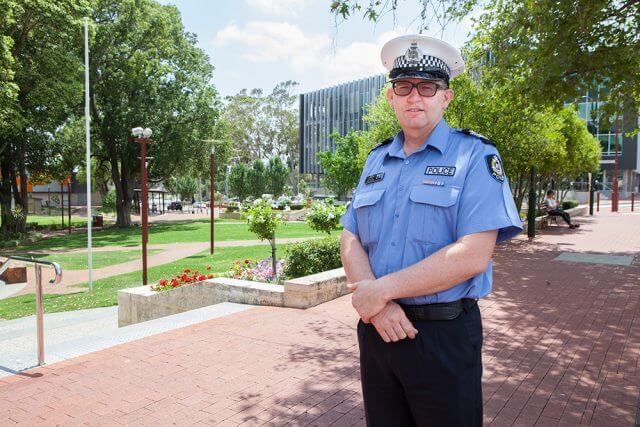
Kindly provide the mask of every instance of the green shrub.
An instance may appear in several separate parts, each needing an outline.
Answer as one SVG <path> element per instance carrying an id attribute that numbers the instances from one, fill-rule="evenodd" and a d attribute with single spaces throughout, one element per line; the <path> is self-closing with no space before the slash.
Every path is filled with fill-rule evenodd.
<path id="1" fill-rule="evenodd" d="M 576 207 L 578 206 L 578 202 L 574 200 L 568 200 L 562 202 L 562 209 L 565 210 L 571 209 Z"/>
<path id="2" fill-rule="evenodd" d="M 338 238 L 328 237 L 327 238 L 310 240 L 291 245 L 286 251 L 286 258 L 284 274 L 287 278 L 295 278 L 318 273 L 325 271 L 342 267 L 340 256 L 340 243 Z"/>
<path id="3" fill-rule="evenodd" d="M 103 197 L 102 202 L 101 209 L 99 209 L 103 212 L 112 212 L 116 210 L 116 195 L 115 190 L 111 189 L 113 190 L 109 190 L 107 194 Z"/>
<path id="4" fill-rule="evenodd" d="M 291 204 L 290 207 L 291 210 L 300 210 L 304 208 L 305 206 L 306 205 L 298 204 Z"/>
<path id="5" fill-rule="evenodd" d="M 228 213 L 235 212 L 236 212 L 240 209 L 239 208 L 238 206 L 227 206 L 225 211 Z"/>

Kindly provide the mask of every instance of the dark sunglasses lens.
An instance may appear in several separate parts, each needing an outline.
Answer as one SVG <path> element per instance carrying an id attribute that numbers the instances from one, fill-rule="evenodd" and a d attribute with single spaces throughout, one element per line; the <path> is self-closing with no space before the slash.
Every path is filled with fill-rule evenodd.
<path id="1" fill-rule="evenodd" d="M 416 86 L 418 86 L 418 91 L 421 96 L 430 97 L 434 96 L 436 92 L 437 88 L 437 87 L 436 83 L 430 82 L 426 82 L 424 83 L 420 83 Z"/>
<path id="2" fill-rule="evenodd" d="M 393 88 L 396 95 L 400 96 L 404 96 L 408 95 L 411 91 L 413 87 L 414 86 L 410 83 L 404 82 L 397 82 L 393 84 Z"/>

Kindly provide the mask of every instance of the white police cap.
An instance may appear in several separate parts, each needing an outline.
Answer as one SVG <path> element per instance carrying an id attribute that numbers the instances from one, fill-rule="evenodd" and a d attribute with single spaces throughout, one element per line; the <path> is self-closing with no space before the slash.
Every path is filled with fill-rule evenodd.
<path id="1" fill-rule="evenodd" d="M 464 72 L 465 66 L 464 61 L 459 50 L 448 43 L 438 39 L 422 35 L 417 34 L 400 36 L 389 41 L 381 49 L 381 59 L 383 64 L 389 71 L 389 77 L 391 81 L 401 78 L 420 78 L 429 80 L 440 79 L 447 81 Z"/>

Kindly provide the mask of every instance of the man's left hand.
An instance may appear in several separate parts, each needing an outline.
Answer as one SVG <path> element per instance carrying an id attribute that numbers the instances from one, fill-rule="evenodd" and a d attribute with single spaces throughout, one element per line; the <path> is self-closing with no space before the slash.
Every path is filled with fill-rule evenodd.
<path id="1" fill-rule="evenodd" d="M 352 304 L 362 319 L 364 323 L 370 323 L 370 319 L 381 311 L 385 306 L 387 302 L 382 294 L 380 284 L 377 280 L 363 280 L 358 282 L 347 284 L 347 288 L 352 291 Z"/>

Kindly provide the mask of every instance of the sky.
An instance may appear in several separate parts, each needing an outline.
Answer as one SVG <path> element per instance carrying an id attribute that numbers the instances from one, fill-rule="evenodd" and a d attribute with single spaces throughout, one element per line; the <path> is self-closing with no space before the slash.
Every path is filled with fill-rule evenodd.
<path id="1" fill-rule="evenodd" d="M 401 9 L 396 16 L 395 23 L 391 12 L 375 24 L 357 15 L 346 21 L 338 20 L 330 13 L 330 0 L 159 0 L 163 4 L 173 4 L 180 10 L 186 31 L 197 34 L 199 47 L 207 53 L 214 68 L 213 82 L 222 97 L 233 95 L 244 89 L 260 88 L 267 94 L 281 81 L 292 80 L 299 83 L 297 93 L 303 93 L 385 72 L 380 61 L 380 49 L 385 42 L 399 35 L 417 32 L 418 1 L 412 0 L 399 1 Z M 450 25 L 441 37 L 439 28 L 435 26 L 424 34 L 442 39 L 459 48 L 464 44 L 471 29 L 471 19 L 467 18 L 460 23 Z"/>

